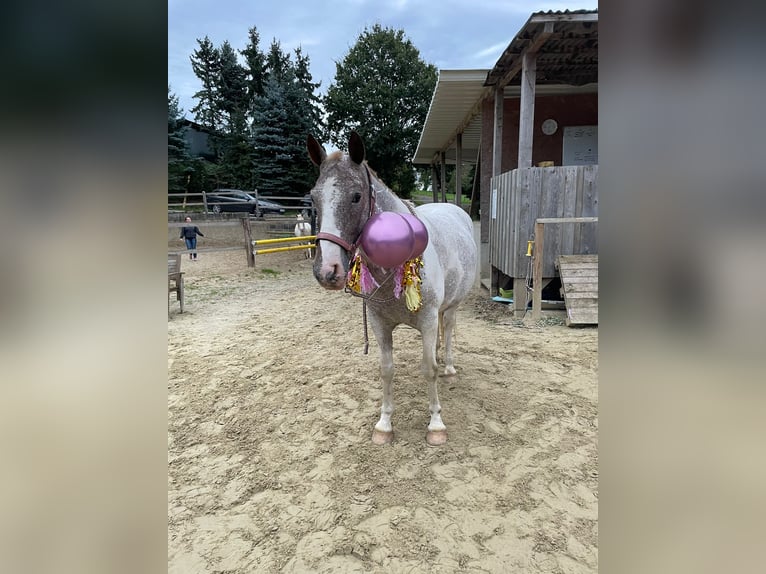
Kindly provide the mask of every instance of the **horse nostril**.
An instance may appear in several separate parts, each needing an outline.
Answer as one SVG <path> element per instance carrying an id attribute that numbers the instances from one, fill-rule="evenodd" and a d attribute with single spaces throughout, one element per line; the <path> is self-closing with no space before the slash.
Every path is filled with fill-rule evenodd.
<path id="1" fill-rule="evenodd" d="M 325 280 L 328 282 L 336 282 L 340 275 L 341 267 L 339 264 L 334 264 L 329 271 L 325 272 Z"/>

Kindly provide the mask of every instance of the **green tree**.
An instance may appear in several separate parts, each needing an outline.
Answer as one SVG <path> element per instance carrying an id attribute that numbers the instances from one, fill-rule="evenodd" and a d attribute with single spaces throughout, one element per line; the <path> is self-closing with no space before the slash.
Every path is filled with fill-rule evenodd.
<path id="1" fill-rule="evenodd" d="M 350 130 L 356 130 L 364 139 L 368 161 L 388 186 L 403 197 L 409 197 L 414 183 L 414 175 L 411 159 L 416 149 L 421 129 L 426 117 L 431 96 L 437 80 L 436 67 L 422 60 L 418 51 L 402 30 L 393 30 L 376 24 L 370 29 L 365 29 L 342 61 L 336 64 L 335 82 L 330 86 L 324 100 L 330 138 L 339 148 L 345 146 Z"/>
<path id="2" fill-rule="evenodd" d="M 296 50 L 296 62 L 292 62 L 289 56 L 283 53 L 277 42 L 273 42 L 267 58 L 267 79 L 263 97 L 257 98 L 253 109 L 252 140 L 256 159 L 254 164 L 255 184 L 259 191 L 266 194 L 303 196 L 309 189 L 315 178 L 315 171 L 305 151 L 305 138 L 307 133 L 318 133 L 321 129 L 321 118 L 318 105 L 319 99 L 314 93 L 319 84 L 313 82 L 309 69 L 309 60 L 300 49 Z"/>
<path id="3" fill-rule="evenodd" d="M 248 33 L 248 43 L 244 50 L 239 51 L 245 59 L 246 79 L 246 87 L 248 106 L 248 110 L 251 110 L 256 98 L 262 96 L 264 92 L 264 88 L 266 72 L 266 60 L 265 56 L 259 47 L 260 37 L 256 27 L 251 27 Z"/>
<path id="4" fill-rule="evenodd" d="M 306 133 L 323 134 L 321 102 L 316 92 L 320 84 L 313 81 L 309 68 L 309 57 L 299 48 L 295 50 L 295 62 L 282 49 L 279 41 L 273 39 L 267 53 L 263 53 L 259 46 L 260 38 L 256 27 L 249 29 L 247 46 L 237 54 L 227 40 L 216 49 L 207 37 L 198 41 L 198 46 L 191 58 L 193 69 L 203 86 L 193 97 L 198 101 L 193 111 L 198 122 L 209 131 L 209 143 L 215 157 L 212 163 L 195 165 L 191 183 L 194 188 L 201 182 L 215 182 L 211 188 L 227 186 L 250 190 L 254 188 L 280 195 L 304 195 L 315 179 L 315 171 L 305 152 Z"/>
<path id="5" fill-rule="evenodd" d="M 218 51 L 218 75 L 216 83 L 216 97 L 213 105 L 218 108 L 223 124 L 223 131 L 230 133 L 245 133 L 247 107 L 247 85 L 246 70 L 238 63 L 237 54 L 230 45 L 228 41 L 224 41 Z"/>
<path id="6" fill-rule="evenodd" d="M 273 38 L 268 54 L 266 56 L 266 63 L 267 77 L 272 78 L 279 82 L 291 81 L 294 77 L 294 69 L 289 55 L 284 53 L 279 42 Z"/>
<path id="7" fill-rule="evenodd" d="M 199 47 L 190 57 L 193 71 L 202 84 L 202 89 L 196 92 L 192 97 L 198 102 L 191 110 L 197 122 L 204 127 L 212 131 L 218 130 L 221 126 L 218 99 L 218 88 L 220 75 L 218 51 L 206 35 L 202 40 L 196 39 Z"/>
<path id="8" fill-rule="evenodd" d="M 316 92 L 321 86 L 321 82 L 313 82 L 313 78 L 310 72 L 310 60 L 308 55 L 304 55 L 300 46 L 294 50 L 295 58 L 295 77 L 304 95 L 305 100 L 303 109 L 301 111 L 302 114 L 308 114 L 308 124 L 313 131 L 310 132 L 318 137 L 325 137 L 325 130 L 323 125 L 322 112 L 322 103 L 321 99 Z"/>
<path id="9" fill-rule="evenodd" d="M 182 111 L 179 107 L 178 97 L 172 93 L 170 84 L 168 87 L 168 193 L 180 193 L 186 190 L 190 174 L 193 170 L 191 166 L 192 162 L 183 133 L 183 129 L 180 121 L 182 117 Z"/>
<path id="10" fill-rule="evenodd" d="M 252 164 L 253 158 L 252 149 L 249 143 L 247 118 L 249 106 L 247 88 L 247 70 L 239 64 L 237 54 L 227 40 L 218 49 L 219 56 L 216 105 L 222 119 L 221 133 L 218 139 L 218 159 L 224 180 L 223 185 L 235 188 L 252 189 Z"/>
<path id="11" fill-rule="evenodd" d="M 310 72 L 310 60 L 308 55 L 304 55 L 300 46 L 294 50 L 295 58 L 295 77 L 300 93 L 294 109 L 296 129 L 300 130 L 294 134 L 293 144 L 298 152 L 292 168 L 292 178 L 294 182 L 294 190 L 301 196 L 309 191 L 316 179 L 316 173 L 315 168 L 305 152 L 305 142 L 306 134 L 311 133 L 324 138 L 326 132 L 322 116 L 322 100 L 316 93 L 322 82 L 313 82 L 313 78 Z"/>
<path id="12" fill-rule="evenodd" d="M 475 165 L 466 166 L 465 163 L 461 171 L 461 193 L 464 200 L 470 199 L 472 191 L 475 169 Z M 455 178 L 456 170 L 454 165 L 449 165 L 446 170 L 447 182 L 446 193 L 455 193 Z"/>

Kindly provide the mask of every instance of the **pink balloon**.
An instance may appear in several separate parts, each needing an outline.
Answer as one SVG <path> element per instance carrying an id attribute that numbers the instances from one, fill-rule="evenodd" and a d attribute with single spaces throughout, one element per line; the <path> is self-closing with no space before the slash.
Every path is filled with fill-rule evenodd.
<path id="1" fill-rule="evenodd" d="M 427 246 L 429 238 L 427 229 L 421 220 L 412 214 L 401 214 L 409 224 L 413 231 L 415 242 L 415 247 L 408 259 L 412 259 L 422 254 Z"/>
<path id="2" fill-rule="evenodd" d="M 415 249 L 415 235 L 412 228 L 408 222 L 402 215 L 392 212 L 383 212 L 373 216 L 367 221 L 359 239 L 359 243 L 367 257 L 372 263 L 384 268 L 394 268 L 408 260 Z"/>

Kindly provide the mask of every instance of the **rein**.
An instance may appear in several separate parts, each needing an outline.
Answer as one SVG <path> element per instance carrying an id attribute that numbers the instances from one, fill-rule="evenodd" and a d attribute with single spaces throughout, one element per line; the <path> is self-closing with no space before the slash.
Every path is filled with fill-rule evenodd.
<path id="1" fill-rule="evenodd" d="M 364 354 L 368 355 L 369 343 L 367 320 L 367 302 L 386 303 L 395 300 L 395 295 L 385 299 L 374 298 L 378 290 L 389 281 L 395 275 L 395 271 L 391 271 L 387 275 L 378 285 L 374 292 L 368 294 L 358 293 L 346 286 L 344 292 L 363 299 Z M 316 245 L 321 240 L 326 240 L 335 243 L 344 249 L 349 254 L 349 264 L 354 257 L 358 246 L 359 235 L 352 244 L 334 234 L 320 231 L 316 235 Z M 375 212 L 376 196 L 372 181 L 369 167 L 365 164 L 365 169 L 368 181 L 369 203 L 369 210 L 368 219 L 372 217 Z M 405 201 L 404 202 L 410 212 L 415 215 L 414 205 L 411 202 Z"/>
<path id="2" fill-rule="evenodd" d="M 326 240 L 334 243 L 340 246 L 349 254 L 349 261 L 354 257 L 357 247 L 358 235 L 353 243 L 349 243 L 340 237 L 334 234 L 320 231 L 316 236 L 315 244 L 322 240 Z M 375 209 L 375 191 L 372 182 L 369 167 L 365 164 L 365 169 L 368 181 L 369 203 L 369 210 L 368 219 L 374 215 Z M 363 307 L 364 345 L 364 354 L 368 355 L 369 341 L 367 323 L 367 296 L 364 296 Z M 359 296 L 363 295 L 355 293 L 346 287 L 344 292 Z M 388 276 L 384 282 L 391 278 Z"/>

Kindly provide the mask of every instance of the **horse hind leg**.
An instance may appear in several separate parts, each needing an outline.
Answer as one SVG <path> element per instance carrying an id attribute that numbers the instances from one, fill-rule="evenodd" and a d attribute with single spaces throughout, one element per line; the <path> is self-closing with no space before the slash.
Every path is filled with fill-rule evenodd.
<path id="1" fill-rule="evenodd" d="M 438 356 L 441 344 L 444 339 L 444 328 L 443 315 L 443 311 L 439 311 L 438 316 L 438 328 L 436 340 L 436 352 Z"/>
<path id="2" fill-rule="evenodd" d="M 444 375 L 455 375 L 456 371 L 454 367 L 452 347 L 453 338 L 455 330 L 456 323 L 457 307 L 453 307 L 443 312 L 443 332 L 445 351 L 445 366 Z"/>
<path id="3" fill-rule="evenodd" d="M 436 347 L 438 336 L 438 324 L 431 329 L 425 329 L 421 332 L 423 343 L 423 354 L 421 366 L 421 372 L 428 383 L 430 420 L 427 430 L 426 441 L 429 446 L 438 446 L 446 443 L 447 439 L 446 427 L 441 418 L 441 408 L 438 395 L 438 366 L 436 360 Z"/>

